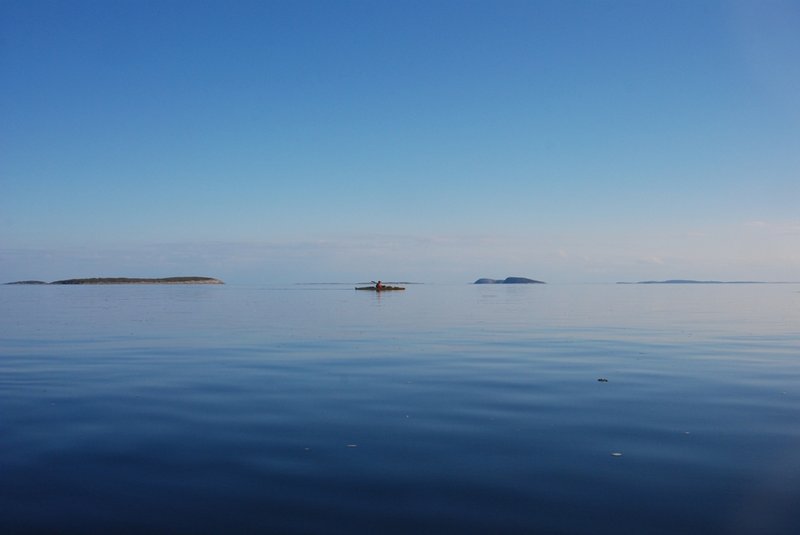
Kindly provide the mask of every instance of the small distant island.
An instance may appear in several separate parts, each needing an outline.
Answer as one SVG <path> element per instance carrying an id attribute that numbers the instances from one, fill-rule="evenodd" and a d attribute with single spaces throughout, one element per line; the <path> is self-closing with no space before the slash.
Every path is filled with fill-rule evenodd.
<path id="1" fill-rule="evenodd" d="M 42 285 L 46 284 L 55 285 L 98 285 L 121 284 L 225 284 L 219 279 L 208 277 L 183 276 L 181 277 L 153 278 L 101 277 L 103 278 L 88 278 L 68 279 L 55 281 L 48 283 L 43 281 L 33 280 L 29 280 L 6 283 L 8 285 Z"/>
<path id="2" fill-rule="evenodd" d="M 502 280 L 486 278 L 481 278 L 475 281 L 474 284 L 545 284 L 545 282 L 537 280 L 527 278 L 523 277 L 508 277 Z"/>
<path id="3" fill-rule="evenodd" d="M 675 279 L 670 280 L 656 281 L 622 282 L 618 282 L 617 284 L 764 284 L 762 281 L 729 281 L 707 280 L 697 280 Z"/>

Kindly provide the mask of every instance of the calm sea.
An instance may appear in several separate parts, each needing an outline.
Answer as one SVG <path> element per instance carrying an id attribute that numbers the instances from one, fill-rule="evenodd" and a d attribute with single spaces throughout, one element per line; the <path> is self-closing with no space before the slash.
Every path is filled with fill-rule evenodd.
<path id="1" fill-rule="evenodd" d="M 800 285 L 587 285 L 477 286 L 465 285 L 410 285 L 404 293 L 355 292 L 350 285 L 239 286 L 0 286 L 0 533 L 577 533 L 651 534 L 656 533 L 796 533 L 800 522 Z"/>

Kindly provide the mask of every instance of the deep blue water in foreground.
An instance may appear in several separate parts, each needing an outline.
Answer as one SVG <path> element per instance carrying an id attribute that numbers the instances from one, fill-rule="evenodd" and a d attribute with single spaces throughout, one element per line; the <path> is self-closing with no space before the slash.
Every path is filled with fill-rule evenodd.
<path id="1" fill-rule="evenodd" d="M 793 533 L 800 522 L 800 285 L 629 286 L 610 285 L 484 286 L 410 285 L 406 291 L 379 295 L 342 286 L 225 286 L 0 286 L 0 533 L 734 533 Z"/>

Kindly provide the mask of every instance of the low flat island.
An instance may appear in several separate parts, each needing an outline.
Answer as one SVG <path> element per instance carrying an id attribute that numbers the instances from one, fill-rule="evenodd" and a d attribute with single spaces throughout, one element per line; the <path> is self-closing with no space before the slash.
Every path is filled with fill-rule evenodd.
<path id="1" fill-rule="evenodd" d="M 155 278 L 102 277 L 98 278 L 88 278 L 68 279 L 55 281 L 48 283 L 42 281 L 30 280 L 7 283 L 5 284 L 30 285 L 39 285 L 43 284 L 60 285 L 97 285 L 120 284 L 224 284 L 224 282 L 218 279 L 209 277 L 183 276 L 179 277 Z"/>
<path id="2" fill-rule="evenodd" d="M 669 280 L 653 280 L 634 282 L 617 282 L 617 284 L 631 284 L 654 285 L 686 284 L 765 284 L 765 282 L 759 281 L 732 281 L 710 280 L 701 280 L 679 279 L 671 279 Z"/>

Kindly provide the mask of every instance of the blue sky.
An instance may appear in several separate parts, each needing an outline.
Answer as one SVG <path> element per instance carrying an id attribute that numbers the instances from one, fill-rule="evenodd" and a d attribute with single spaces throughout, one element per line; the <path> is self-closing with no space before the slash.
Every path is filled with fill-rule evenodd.
<path id="1" fill-rule="evenodd" d="M 800 4 L 795 2 L 613 1 L 265 1 L 3 1 L 0 12 L 0 281 L 95 276 L 211 275 L 233 282 L 357 281 L 370 279 L 467 282 L 480 277 L 528 276 L 553 282 L 606 282 L 660 278 L 800 280 Z"/>

